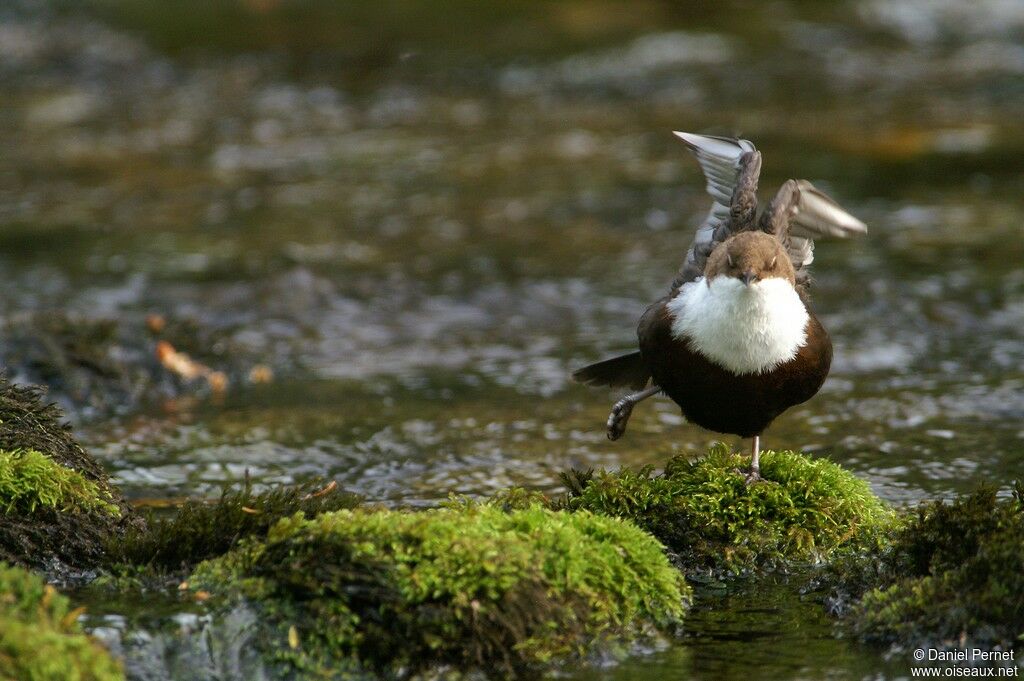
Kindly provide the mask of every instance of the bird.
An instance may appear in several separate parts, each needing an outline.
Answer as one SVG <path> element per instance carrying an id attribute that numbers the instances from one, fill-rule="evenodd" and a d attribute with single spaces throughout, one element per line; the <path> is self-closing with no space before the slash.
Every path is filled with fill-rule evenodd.
<path id="1" fill-rule="evenodd" d="M 830 337 L 811 307 L 808 292 L 815 239 L 826 237 L 844 238 L 866 233 L 867 226 L 806 180 L 786 180 L 758 216 L 757 192 L 762 156 L 750 140 L 675 132 L 697 159 L 713 203 L 695 235 L 668 293 L 647 307 L 637 326 L 638 350 L 583 367 L 573 373 L 574 380 L 591 386 L 626 387 L 634 391 L 615 403 L 606 423 L 608 439 L 617 441 L 624 433 L 635 405 L 661 392 L 677 404 L 687 421 L 714 432 L 751 439 L 750 467 L 745 477 L 748 484 L 760 482 L 760 438 L 767 427 L 783 412 L 814 397 L 829 374 L 833 351 Z"/>

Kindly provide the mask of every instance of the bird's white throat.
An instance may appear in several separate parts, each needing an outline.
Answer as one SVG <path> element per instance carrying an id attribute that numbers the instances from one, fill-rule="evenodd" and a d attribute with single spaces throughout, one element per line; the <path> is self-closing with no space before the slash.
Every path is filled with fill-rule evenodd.
<path id="1" fill-rule="evenodd" d="M 672 316 L 672 332 L 675 338 L 688 341 L 691 347 L 709 359 L 736 374 L 765 373 L 794 358 L 807 339 L 807 325 L 809 314 L 802 300 L 788 280 L 772 277 L 747 285 L 734 277 L 718 276 L 708 282 L 702 278 L 683 285 L 667 306 Z"/>

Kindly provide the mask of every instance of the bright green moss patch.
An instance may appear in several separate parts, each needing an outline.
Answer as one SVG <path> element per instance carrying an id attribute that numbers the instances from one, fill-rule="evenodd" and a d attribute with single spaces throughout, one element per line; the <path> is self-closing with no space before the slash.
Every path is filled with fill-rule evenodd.
<path id="1" fill-rule="evenodd" d="M 16 450 L 12 451 L 0 451 L 0 512 L 5 514 L 13 512 L 32 513 L 39 508 L 46 508 L 63 512 L 90 511 L 99 511 L 116 516 L 120 516 L 120 509 L 110 501 L 111 493 L 101 490 L 97 484 L 87 479 L 80 473 L 56 463 L 45 455 L 33 450 Z"/>
<path id="2" fill-rule="evenodd" d="M 718 444 L 704 458 L 693 461 L 678 456 L 670 461 L 662 475 L 655 475 L 652 469 L 584 474 L 576 472 L 563 476 L 570 492 L 561 504 L 568 508 L 628 519 L 649 531 L 676 553 L 688 571 L 740 572 L 746 569 L 777 566 L 790 561 L 814 561 L 839 548 L 854 543 L 892 521 L 893 512 L 871 492 L 868 484 L 833 463 L 790 452 L 763 452 L 761 456 L 761 472 L 766 481 L 748 486 L 741 471 L 750 461 Z"/>
<path id="3" fill-rule="evenodd" d="M 14 679 L 18 681 L 116 681 L 124 678 L 120 667 L 105 650 L 82 633 L 77 623 L 76 613 L 69 611 L 68 601 L 40 578 L 24 570 L 0 564 L 0 679 Z"/>
<path id="4" fill-rule="evenodd" d="M 591 514 L 554 512 L 538 506 L 507 512 L 492 506 L 470 506 L 414 512 L 379 510 L 338 511 L 307 519 L 300 514 L 276 524 L 263 542 L 248 541 L 227 556 L 201 564 L 192 577 L 192 586 L 231 601 L 242 597 L 258 605 L 264 626 L 262 646 L 285 663 L 325 674 L 360 668 L 387 674 L 410 673 L 440 665 L 481 670 L 501 676 L 522 674 L 552 660 L 584 654 L 594 648 L 672 627 L 681 621 L 689 592 L 679 572 L 669 564 L 658 541 L 628 523 Z"/>
<path id="5" fill-rule="evenodd" d="M 993 489 L 983 490 L 948 503 L 934 502 L 920 506 L 892 536 L 891 542 L 847 564 L 842 586 L 855 598 L 860 591 L 867 591 L 849 611 L 849 622 L 856 633 L 866 640 L 907 644 L 962 645 L 967 642 L 989 646 L 1020 647 L 1024 641 L 1024 489 L 1018 484 L 1014 498 L 999 499 Z"/>

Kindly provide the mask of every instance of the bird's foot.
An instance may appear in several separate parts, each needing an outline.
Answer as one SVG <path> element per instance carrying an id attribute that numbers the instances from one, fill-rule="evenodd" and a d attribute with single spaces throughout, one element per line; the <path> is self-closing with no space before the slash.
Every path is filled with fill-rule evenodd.
<path id="1" fill-rule="evenodd" d="M 768 482 L 766 479 L 761 476 L 760 472 L 756 469 L 752 469 L 745 474 L 745 483 L 749 486 L 754 484 Z"/>
<path id="2" fill-rule="evenodd" d="M 759 469 L 749 469 L 745 470 L 738 468 L 733 469 L 735 473 L 744 477 L 744 481 L 748 486 L 761 483 L 770 483 L 773 482 L 761 476 Z"/>
<path id="3" fill-rule="evenodd" d="M 624 434 L 635 403 L 631 400 L 624 398 L 614 404 L 607 420 L 607 435 L 608 439 L 614 441 L 620 438 Z"/>

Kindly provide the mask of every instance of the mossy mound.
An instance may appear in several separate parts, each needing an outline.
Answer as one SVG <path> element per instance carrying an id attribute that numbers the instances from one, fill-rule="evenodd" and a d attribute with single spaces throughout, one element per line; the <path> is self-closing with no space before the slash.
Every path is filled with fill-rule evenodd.
<path id="1" fill-rule="evenodd" d="M 709 571 L 717 576 L 822 559 L 837 548 L 850 545 L 891 522 L 894 513 L 872 493 L 868 485 L 834 463 L 789 452 L 762 452 L 761 472 L 766 481 L 748 485 L 740 471 L 749 465 L 749 460 L 718 444 L 702 459 L 672 458 L 660 476 L 651 470 L 586 473 L 573 472 L 562 477 L 570 491 L 558 506 L 628 519 L 653 534 L 678 556 L 682 566 L 692 577 Z"/>
<path id="2" fill-rule="evenodd" d="M 102 562 L 104 546 L 109 537 L 121 535 L 129 527 L 140 522 L 135 513 L 112 487 L 100 465 L 84 451 L 61 421 L 61 413 L 56 407 L 42 403 L 38 390 L 13 385 L 0 378 L 0 561 L 26 566 L 54 568 L 58 564 L 75 568 L 91 568 Z"/>
<path id="3" fill-rule="evenodd" d="M 201 564 L 191 578 L 192 588 L 210 591 L 226 605 L 243 599 L 257 606 L 263 627 L 259 646 L 281 664 L 326 675 L 358 670 L 407 675 L 440 666 L 504 677 L 529 673 L 540 665 L 674 626 L 681 620 L 690 591 L 654 539 L 626 522 L 590 514 L 555 512 L 536 506 L 507 513 L 491 506 L 469 506 L 413 512 L 382 510 L 341 511 L 307 519 L 300 514 L 276 524 L 264 541 L 248 541 L 224 557 Z"/>
<path id="4" fill-rule="evenodd" d="M 993 489 L 982 490 L 949 503 L 931 502 L 915 510 L 893 534 L 890 541 L 841 565 L 842 587 L 854 596 L 863 591 L 863 597 L 850 608 L 848 616 L 853 630 L 864 640 L 908 645 L 961 646 L 969 643 L 1008 648 L 1024 646 L 1024 489 L 1018 484 L 1014 498 L 1000 500 Z"/>
<path id="5" fill-rule="evenodd" d="M 70 611 L 67 599 L 37 576 L 20 569 L 0 564 L 0 678 L 21 681 L 116 681 L 124 678 L 121 668 L 104 649 L 82 633 L 77 623 L 78 612 Z"/>
<path id="6" fill-rule="evenodd" d="M 357 507 L 361 500 L 359 496 L 345 491 L 334 483 L 325 484 L 321 481 L 314 480 L 291 486 L 287 486 L 257 493 L 248 485 L 236 490 L 225 489 L 218 500 L 212 502 L 188 501 L 170 518 L 154 518 L 151 514 L 144 526 L 132 528 L 122 537 L 115 537 L 109 542 L 108 553 L 110 562 L 115 565 L 139 567 L 166 574 L 187 573 L 201 561 L 226 553 L 248 536 L 263 537 L 272 526 L 282 519 L 300 512 L 311 518 L 321 513 Z"/>

